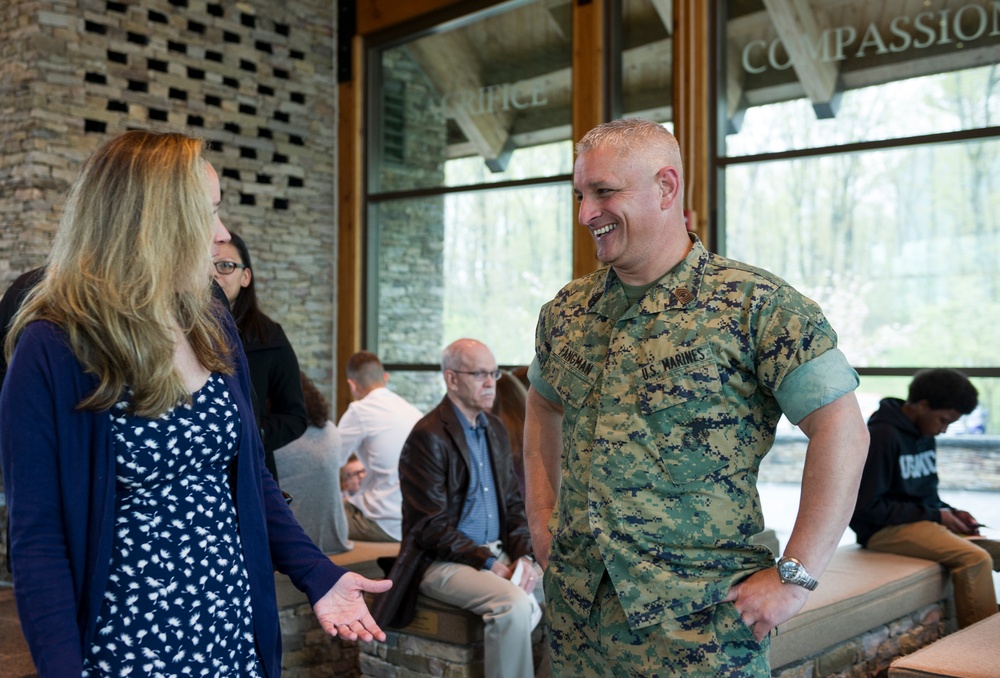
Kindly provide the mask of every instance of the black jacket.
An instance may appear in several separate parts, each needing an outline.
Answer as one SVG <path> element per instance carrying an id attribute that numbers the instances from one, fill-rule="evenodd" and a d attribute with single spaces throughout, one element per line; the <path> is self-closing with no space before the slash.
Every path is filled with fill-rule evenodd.
<path id="1" fill-rule="evenodd" d="M 869 419 L 870 446 L 860 486 L 855 510 L 849 525 L 857 535 L 858 544 L 865 545 L 873 534 L 884 527 L 922 521 L 940 522 L 940 508 L 951 508 L 938 497 L 938 481 L 935 438 L 923 435 L 902 411 L 903 400 L 887 397 L 881 401 L 879 409 Z"/>
<path id="2" fill-rule="evenodd" d="M 44 268 L 39 267 L 21 274 L 8 288 L 0 301 L 0 384 L 2 384 L 8 367 L 4 347 L 10 324 L 27 295 L 40 281 L 44 275 Z"/>
<path id="3" fill-rule="evenodd" d="M 402 500 L 402 521 L 403 545 L 393 569 L 394 588 L 413 590 L 417 587 L 427 566 L 434 560 L 457 562 L 481 569 L 493 554 L 457 529 L 468 491 L 470 455 L 462 426 L 451 402 L 446 396 L 438 406 L 416 423 L 402 449 L 399 465 Z M 492 469 L 496 486 L 503 549 L 513 560 L 532 553 L 529 530 L 517 479 L 513 471 L 509 437 L 501 421 L 487 412 L 487 437 Z M 380 624 L 391 619 L 409 619 L 412 615 L 395 616 L 396 608 L 386 609 L 376 604 Z M 404 605 L 414 605 L 415 596 L 404 596 L 404 590 L 396 590 L 396 602 L 405 597 Z"/>
<path id="4" fill-rule="evenodd" d="M 301 436 L 305 431 L 308 425 L 297 357 L 280 324 L 268 319 L 267 335 L 261 340 L 251 340 L 242 336 L 255 398 L 254 409 L 257 416 L 265 453 L 265 462 L 274 477 L 278 479 L 274 461 L 274 451 Z"/>

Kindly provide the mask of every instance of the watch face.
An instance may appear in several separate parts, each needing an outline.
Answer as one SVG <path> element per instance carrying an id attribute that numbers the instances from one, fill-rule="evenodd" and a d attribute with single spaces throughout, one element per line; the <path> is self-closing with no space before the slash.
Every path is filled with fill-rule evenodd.
<path id="1" fill-rule="evenodd" d="M 796 563 L 789 561 L 784 561 L 779 566 L 779 574 L 781 578 L 786 580 L 793 579 L 798 575 L 798 567 Z"/>

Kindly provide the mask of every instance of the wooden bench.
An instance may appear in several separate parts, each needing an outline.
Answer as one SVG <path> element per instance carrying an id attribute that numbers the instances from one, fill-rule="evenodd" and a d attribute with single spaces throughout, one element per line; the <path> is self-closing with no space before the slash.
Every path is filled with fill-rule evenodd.
<path id="1" fill-rule="evenodd" d="M 1000 676 L 1000 615 L 931 644 L 950 627 L 950 584 L 942 567 L 929 561 L 867 551 L 853 545 L 839 548 L 820 585 L 797 616 L 782 626 L 779 634 L 772 639 L 771 662 L 775 675 L 831 675 L 863 662 L 872 665 L 868 675 L 875 675 L 900 655 L 908 655 L 892 663 L 891 678 L 910 678 L 914 676 Z M 482 620 L 468 612 L 421 597 L 416 622 L 404 630 L 389 629 L 389 642 L 356 644 L 328 638 L 317 623 L 307 600 L 282 574 L 275 577 L 284 650 L 283 665 L 291 673 L 310 669 L 342 676 L 379 675 L 380 663 L 426 667 L 448 663 L 471 665 L 482 662 Z M 376 559 L 398 553 L 397 543 L 356 542 L 355 550 L 331 556 L 331 560 L 370 578 L 383 577 Z M 11 636 L 16 622 L 11 593 L 8 600 Z M 20 655 L 28 668 L 31 661 L 25 648 Z M 914 629 L 921 621 L 926 629 L 918 634 Z M 539 629 L 535 629 L 538 643 L 544 642 Z"/>
<path id="2" fill-rule="evenodd" d="M 480 616 L 423 596 L 418 597 L 417 612 L 414 621 L 404 629 L 386 628 L 387 642 L 353 643 L 328 638 L 319 626 L 305 597 L 284 575 L 276 574 L 275 580 L 283 642 L 283 668 L 300 671 L 311 669 L 330 671 L 335 675 L 354 676 L 393 676 L 403 666 L 410 677 L 481 674 L 483 661 L 483 622 Z M 397 556 L 399 543 L 365 542 L 355 541 L 353 550 L 330 556 L 336 564 L 373 579 L 386 577 L 377 562 L 379 558 Z M 536 655 L 539 659 L 545 651 L 544 627 L 541 623 L 532 634 Z"/>
<path id="3" fill-rule="evenodd" d="M 813 663 L 812 676 L 829 675 L 863 663 L 870 665 L 872 675 L 884 669 L 903 647 L 931 642 L 945 632 L 944 625 L 950 614 L 950 580 L 944 568 L 931 561 L 865 550 L 856 545 L 845 545 L 837 550 L 817 589 L 811 593 L 805 606 L 795 617 L 779 627 L 779 634 L 771 640 L 771 664 L 774 675 L 800 675 L 804 664 Z M 930 632 L 924 634 L 924 627 L 933 627 Z M 920 636 L 903 638 L 908 633 Z"/>
<path id="4" fill-rule="evenodd" d="M 962 678 L 995 678 L 1000 675 L 1000 614 L 988 618 L 937 641 L 915 652 L 894 661 L 888 671 L 889 678 L 920 678 L 939 677 Z"/>
<path id="5" fill-rule="evenodd" d="M 385 574 L 379 566 L 377 560 L 383 557 L 397 557 L 401 545 L 397 542 L 375 542 L 354 540 L 354 549 L 330 556 L 330 560 L 336 564 L 371 579 L 380 579 L 385 578 Z"/>

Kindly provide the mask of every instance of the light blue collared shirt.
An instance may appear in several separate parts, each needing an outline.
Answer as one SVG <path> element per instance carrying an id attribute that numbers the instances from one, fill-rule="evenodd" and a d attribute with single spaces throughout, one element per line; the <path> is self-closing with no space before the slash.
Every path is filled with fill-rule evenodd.
<path id="1" fill-rule="evenodd" d="M 471 424 L 462 412 L 452 404 L 462 426 L 470 454 L 470 475 L 468 493 L 457 528 L 477 544 L 485 544 L 500 539 L 500 527 L 496 485 L 490 461 L 488 443 L 486 434 L 488 421 L 483 412 L 478 415 L 475 425 Z M 487 569 L 492 563 L 492 557 L 486 564 Z"/>

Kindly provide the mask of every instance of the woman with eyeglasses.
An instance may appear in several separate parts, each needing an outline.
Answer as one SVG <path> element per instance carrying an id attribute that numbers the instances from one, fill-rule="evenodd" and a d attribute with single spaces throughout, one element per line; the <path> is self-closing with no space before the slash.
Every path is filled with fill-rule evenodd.
<path id="1" fill-rule="evenodd" d="M 247 367 L 232 318 L 211 299 L 211 253 L 230 238 L 218 215 L 220 191 L 217 173 L 203 157 L 203 142 L 181 135 L 131 131 L 102 144 L 85 164 L 71 191 L 41 280 L 29 294 L 15 318 L 6 343 L 9 368 L 0 397 L 0 453 L 10 521 L 10 552 L 17 612 L 39 676 L 160 675 L 279 676 L 281 643 L 273 571 L 282 571 L 307 595 L 324 630 L 351 639 L 385 638 L 367 610 L 361 595 L 389 588 L 333 565 L 302 531 L 263 462 L 263 453 L 252 411 Z"/>
<path id="2" fill-rule="evenodd" d="M 297 357 L 280 324 L 274 321 L 261 310 L 258 303 L 250 254 L 243 238 L 231 232 L 231 241 L 221 245 L 218 254 L 214 257 L 215 279 L 225 293 L 236 321 L 247 357 L 255 398 L 254 406 L 264 446 L 266 465 L 276 480 L 279 480 L 273 452 L 303 435 L 308 423 Z"/>

